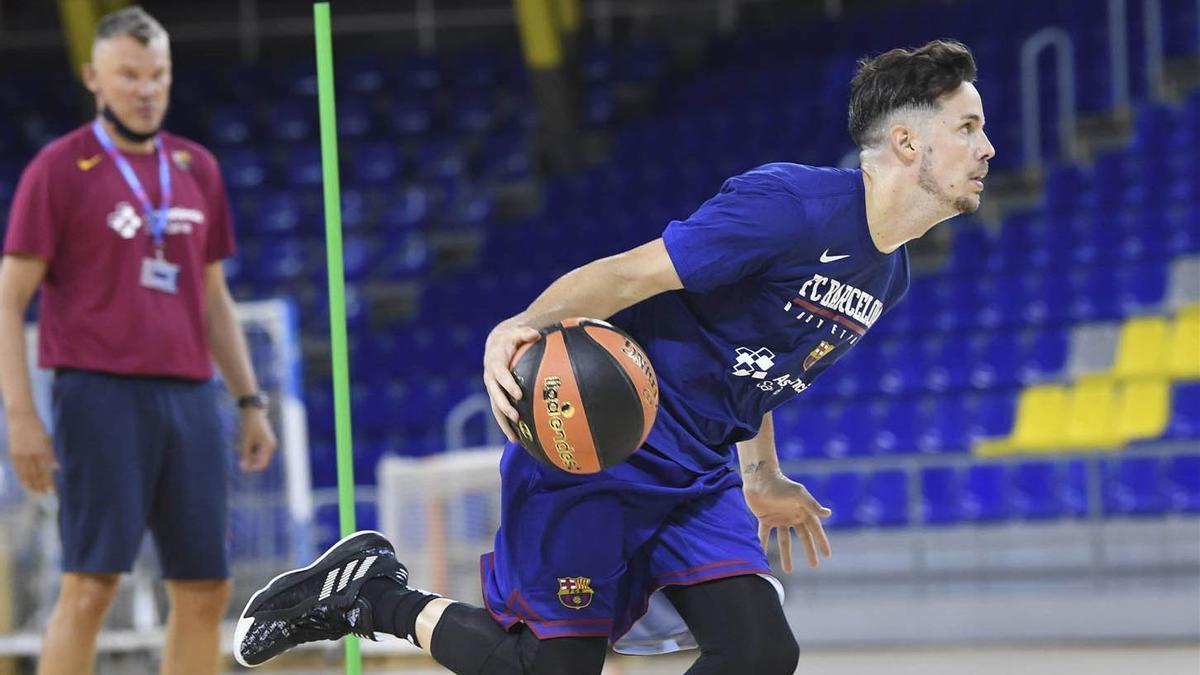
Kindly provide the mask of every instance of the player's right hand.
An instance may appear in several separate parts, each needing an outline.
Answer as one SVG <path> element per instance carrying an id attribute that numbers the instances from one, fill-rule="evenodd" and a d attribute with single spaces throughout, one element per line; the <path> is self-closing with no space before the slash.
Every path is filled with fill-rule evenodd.
<path id="1" fill-rule="evenodd" d="M 52 443 L 44 425 L 36 414 L 9 417 L 8 439 L 11 459 L 21 484 L 32 493 L 42 494 L 52 490 L 54 486 L 52 472 L 60 468 L 54 455 Z"/>
<path id="2" fill-rule="evenodd" d="M 525 343 L 535 341 L 539 336 L 539 331 L 513 318 L 502 322 L 493 329 L 486 340 L 483 363 L 483 379 L 490 401 L 492 411 L 497 423 L 509 441 L 516 441 L 517 437 L 514 428 L 518 420 L 518 413 L 508 398 L 518 401 L 521 397 L 521 390 L 510 369 L 512 358 L 519 347 Z"/>

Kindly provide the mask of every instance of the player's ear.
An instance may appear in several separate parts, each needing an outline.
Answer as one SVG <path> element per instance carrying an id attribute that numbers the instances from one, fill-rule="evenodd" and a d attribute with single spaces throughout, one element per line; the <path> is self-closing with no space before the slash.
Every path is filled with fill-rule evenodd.
<path id="1" fill-rule="evenodd" d="M 89 62 L 83 64 L 81 70 L 81 79 L 86 88 L 94 95 L 99 95 L 99 87 L 97 79 L 97 72 L 95 66 Z"/>
<path id="2" fill-rule="evenodd" d="M 917 135 L 915 129 L 905 124 L 895 124 L 888 130 L 888 141 L 890 149 L 902 163 L 909 164 L 916 161 L 918 153 Z"/>

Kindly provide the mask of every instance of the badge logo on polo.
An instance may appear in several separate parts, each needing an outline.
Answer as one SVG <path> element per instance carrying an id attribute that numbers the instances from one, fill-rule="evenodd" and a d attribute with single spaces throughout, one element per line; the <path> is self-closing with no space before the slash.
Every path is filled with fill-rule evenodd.
<path id="1" fill-rule="evenodd" d="M 121 202 L 116 205 L 115 210 L 108 215 L 107 224 L 124 239 L 132 239 L 143 225 L 143 221 L 133 206 L 126 202 Z"/>
<path id="2" fill-rule="evenodd" d="M 81 158 L 77 160 L 77 167 L 82 171 L 89 171 L 102 161 L 104 155 L 100 154 L 96 154 L 88 158 Z"/>
<path id="3" fill-rule="evenodd" d="M 594 593 L 590 586 L 591 579 L 586 577 L 567 577 L 557 579 L 559 586 L 557 594 L 559 601 L 563 606 L 574 609 L 581 610 L 589 606 L 592 600 Z"/>
<path id="4" fill-rule="evenodd" d="M 171 153 L 172 160 L 176 167 L 183 171 L 189 171 L 191 167 L 193 159 L 191 153 L 186 150 L 176 150 Z"/>
<path id="5" fill-rule="evenodd" d="M 822 358 L 834 350 L 835 345 L 823 339 L 817 347 L 810 352 L 803 363 L 803 368 L 806 372 Z"/>

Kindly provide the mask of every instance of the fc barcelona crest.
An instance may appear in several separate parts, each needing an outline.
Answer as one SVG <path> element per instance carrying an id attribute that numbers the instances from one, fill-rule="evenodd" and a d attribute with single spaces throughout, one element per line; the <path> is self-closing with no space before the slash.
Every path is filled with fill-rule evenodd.
<path id="1" fill-rule="evenodd" d="M 813 349 L 805 359 L 802 368 L 806 371 L 816 364 L 815 363 L 835 349 L 835 345 L 827 341 L 822 340 L 817 347 Z"/>
<path id="2" fill-rule="evenodd" d="M 590 578 L 584 577 L 558 578 L 559 588 L 557 593 L 560 603 L 566 607 L 580 610 L 589 606 L 592 600 L 593 592 L 590 586 Z"/>
<path id="3" fill-rule="evenodd" d="M 172 160 L 178 169 L 185 171 L 189 171 L 192 164 L 192 156 L 190 152 L 186 150 L 176 150 L 171 153 Z"/>

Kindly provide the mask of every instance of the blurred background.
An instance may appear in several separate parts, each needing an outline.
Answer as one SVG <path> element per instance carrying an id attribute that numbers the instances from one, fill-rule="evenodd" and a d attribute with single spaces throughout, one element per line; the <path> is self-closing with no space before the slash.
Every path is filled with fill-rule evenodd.
<path id="1" fill-rule="evenodd" d="M 685 218 L 729 176 L 773 160 L 852 167 L 858 159 L 845 127 L 849 84 L 858 58 L 940 37 L 964 40 L 976 55 L 989 135 L 997 150 L 980 212 L 945 223 L 910 247 L 915 274 L 908 298 L 810 392 L 774 415 L 785 469 L 832 509 L 833 560 L 785 578 L 788 613 L 803 649 L 800 672 L 875 673 L 1200 673 L 1200 21 L 1198 0 L 402 0 L 337 1 L 332 7 L 359 527 L 389 533 L 421 586 L 478 602 L 478 555 L 490 549 L 498 513 L 498 442 L 479 376 L 486 333 L 572 266 L 654 239 L 670 219 Z M 338 538 L 320 153 L 310 4 L 279 0 L 190 3 L 144 1 L 170 33 L 175 76 L 167 128 L 206 144 L 222 162 L 241 248 L 226 268 L 284 444 L 279 463 L 264 476 L 230 475 L 235 494 L 230 539 L 236 583 L 231 619 L 258 585 Z M 91 118 L 93 104 L 76 77 L 99 15 L 128 3 L 95 0 L 0 0 L 0 214 L 5 214 L 22 168 L 43 144 Z M 56 591 L 57 555 L 53 500 L 29 500 L 5 460 L 0 466 L 0 672 L 27 672 Z M 101 636 L 102 672 L 153 672 L 165 609 L 149 545 Z M 367 644 L 369 672 L 435 672 L 403 643 Z M 338 672 L 338 648 L 324 645 L 297 653 L 280 667 L 287 672 Z M 610 672 L 682 673 L 688 659 L 613 660 Z M 37 374 L 44 401 L 49 376 Z"/>

